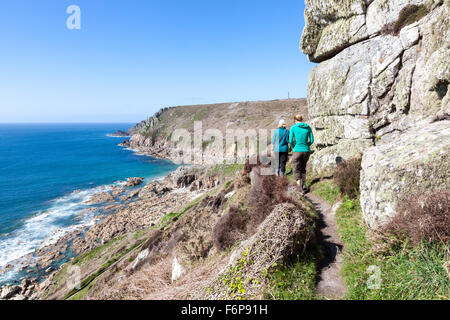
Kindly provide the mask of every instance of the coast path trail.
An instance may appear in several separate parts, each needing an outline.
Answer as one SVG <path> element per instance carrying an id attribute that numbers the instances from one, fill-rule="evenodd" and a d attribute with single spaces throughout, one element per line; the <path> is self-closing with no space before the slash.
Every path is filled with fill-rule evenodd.
<path id="1" fill-rule="evenodd" d="M 319 216 L 318 230 L 319 232 L 319 242 L 323 250 L 323 257 L 319 263 L 319 276 L 316 290 L 318 294 L 329 300 L 334 300 L 343 298 L 346 290 L 346 286 L 340 274 L 343 258 L 342 256 L 343 246 L 338 233 L 337 224 L 335 218 L 335 212 L 339 205 L 337 204 L 332 208 L 328 203 L 328 202 L 317 196 L 310 193 L 305 196 L 314 206 Z"/>

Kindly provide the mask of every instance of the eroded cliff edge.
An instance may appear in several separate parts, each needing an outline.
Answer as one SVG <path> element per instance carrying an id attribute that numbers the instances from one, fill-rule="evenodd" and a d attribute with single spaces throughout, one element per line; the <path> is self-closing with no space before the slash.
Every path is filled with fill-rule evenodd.
<path id="1" fill-rule="evenodd" d="M 361 202 L 366 223 L 373 228 L 386 221 L 394 214 L 397 202 L 408 194 L 428 189 L 448 189 L 450 185 L 448 158 L 450 147 L 450 124 L 448 115 L 450 111 L 450 94 L 448 90 L 450 79 L 450 0 L 444 0 L 348 0 L 340 1 L 306 0 L 306 24 L 300 45 L 311 61 L 320 62 L 309 74 L 308 103 L 310 120 L 316 134 L 317 146 L 311 160 L 311 169 L 321 176 L 332 170 L 336 157 L 351 158 L 363 153 L 363 168 L 361 182 Z"/>

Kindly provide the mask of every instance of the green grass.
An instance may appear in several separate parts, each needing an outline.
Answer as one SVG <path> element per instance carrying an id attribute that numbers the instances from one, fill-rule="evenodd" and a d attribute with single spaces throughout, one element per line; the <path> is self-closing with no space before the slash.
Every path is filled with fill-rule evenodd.
<path id="1" fill-rule="evenodd" d="M 160 222 L 153 228 L 163 230 L 174 221 L 174 219 L 179 218 L 182 216 L 200 202 L 203 198 L 204 197 L 199 197 L 193 201 L 188 205 L 180 212 L 174 212 L 167 214 L 161 218 Z"/>
<path id="2" fill-rule="evenodd" d="M 149 231 L 146 229 L 143 229 L 136 231 L 133 237 L 136 241 L 137 240 L 146 234 Z"/>
<path id="3" fill-rule="evenodd" d="M 342 206 L 337 210 L 336 218 L 340 235 L 344 245 L 344 260 L 341 272 L 344 278 L 348 288 L 345 298 L 359 300 L 382 300 L 386 299 L 401 300 L 411 300 L 450 299 L 450 282 L 443 265 L 449 258 L 449 246 L 444 244 L 430 244 L 426 243 L 413 247 L 405 243 L 392 247 L 388 250 L 377 250 L 374 242 L 367 239 L 367 229 L 363 223 L 359 200 L 352 200 L 346 199 Z M 369 284 L 375 284 L 378 283 L 380 287 L 374 286 L 370 288 Z M 379 283 L 377 277 L 377 270 L 379 270 Z"/>
<path id="4" fill-rule="evenodd" d="M 79 291 L 68 300 L 75 301 L 83 300 L 86 295 L 91 287 L 95 284 L 95 281 L 92 281 L 91 283 Z"/>
<path id="5" fill-rule="evenodd" d="M 143 243 L 145 239 L 137 242 L 132 246 L 123 251 L 102 265 L 97 271 L 93 273 L 83 280 L 82 280 L 80 285 L 80 289 L 73 288 L 63 299 L 64 300 L 70 299 L 70 300 L 78 298 L 79 299 L 83 297 L 87 292 L 92 285 L 94 280 L 99 276 L 112 265 L 124 256 L 136 248 Z"/>
<path id="6" fill-rule="evenodd" d="M 294 262 L 287 265 L 277 267 L 269 276 L 269 285 L 264 295 L 264 298 L 270 300 L 315 300 L 321 298 L 316 295 L 316 275 L 317 273 L 316 262 L 318 258 L 318 248 L 314 246 L 302 256 L 297 256 Z"/>
<path id="7" fill-rule="evenodd" d="M 236 172 L 240 171 L 244 168 L 244 164 L 218 164 L 209 168 L 207 172 L 207 175 L 212 176 L 214 175 L 228 177 L 235 177 L 233 176 L 237 173 Z"/>
<path id="8" fill-rule="evenodd" d="M 79 264 L 80 265 L 85 263 L 97 257 L 103 252 L 104 252 L 109 248 L 115 243 L 120 240 L 124 239 L 125 236 L 121 236 L 114 239 L 103 245 L 93 249 L 75 258 L 72 262 L 73 265 Z"/>
<path id="9" fill-rule="evenodd" d="M 341 197 L 340 191 L 338 186 L 331 180 L 323 180 L 311 186 L 311 191 L 315 194 L 319 196 L 331 204 L 333 204 L 337 202 Z"/>

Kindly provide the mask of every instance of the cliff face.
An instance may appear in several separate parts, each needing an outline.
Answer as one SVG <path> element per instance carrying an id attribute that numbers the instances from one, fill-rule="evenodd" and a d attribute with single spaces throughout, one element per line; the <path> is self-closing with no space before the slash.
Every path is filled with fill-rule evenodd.
<path id="1" fill-rule="evenodd" d="M 331 171 L 336 157 L 351 158 L 363 152 L 363 172 L 361 182 L 361 201 L 366 222 L 374 227 L 385 221 L 394 214 L 396 203 L 407 194 L 424 188 L 445 189 L 450 186 L 447 168 L 450 138 L 448 115 L 450 111 L 450 95 L 448 88 L 450 77 L 450 0 L 338 0 L 306 0 L 305 18 L 307 23 L 301 41 L 301 49 L 308 55 L 310 60 L 321 63 L 312 70 L 309 77 L 308 100 L 310 121 L 316 134 L 317 148 L 311 159 L 312 169 L 321 175 Z M 436 117 L 444 120 L 440 123 L 429 124 Z"/>

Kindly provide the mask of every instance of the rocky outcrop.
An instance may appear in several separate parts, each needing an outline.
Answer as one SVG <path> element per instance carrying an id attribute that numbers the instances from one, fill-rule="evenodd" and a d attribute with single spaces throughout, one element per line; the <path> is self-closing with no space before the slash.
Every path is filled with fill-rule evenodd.
<path id="1" fill-rule="evenodd" d="M 125 148 L 129 148 L 131 145 L 129 140 L 124 140 L 123 142 L 118 145 Z"/>
<path id="2" fill-rule="evenodd" d="M 222 182 L 222 178 L 214 174 L 208 174 L 208 167 L 194 166 L 182 166 L 167 176 L 164 180 L 165 185 L 171 188 L 185 188 L 189 187 L 189 191 L 195 191 L 214 188 L 218 186 Z"/>
<path id="3" fill-rule="evenodd" d="M 361 203 L 366 223 L 371 227 L 376 227 L 388 221 L 395 213 L 397 204 L 404 199 L 418 191 L 427 189 L 436 190 L 447 190 L 450 185 L 450 143 L 450 121 L 446 120 L 430 124 L 426 122 L 405 132 L 389 136 L 389 140 L 381 145 L 369 149 L 365 152 L 362 164 L 363 168 L 361 176 Z"/>
<path id="4" fill-rule="evenodd" d="M 124 186 L 125 187 L 133 187 L 141 185 L 145 179 L 146 178 L 140 177 L 130 177 L 132 178 L 128 178 Z"/>
<path id="5" fill-rule="evenodd" d="M 340 6 L 332 1 L 309 0 L 307 4 L 306 16 L 312 15 L 316 21 L 320 21 L 320 31 L 310 31 L 318 25 L 307 25 L 303 34 L 302 49 L 311 56 L 321 56 L 320 48 L 310 45 L 314 42 L 308 34 L 317 34 L 317 40 L 327 42 L 329 46 L 341 48 L 340 42 L 328 39 L 323 40 L 325 29 L 331 27 L 340 21 L 350 20 L 362 13 L 365 18 L 365 28 L 370 38 L 354 43 L 347 40 L 341 50 L 332 49 L 329 58 L 311 71 L 309 80 L 308 99 L 310 121 L 316 135 L 316 150 L 311 159 L 312 169 L 321 174 L 332 168 L 336 156 L 352 157 L 375 145 L 382 136 L 407 129 L 417 122 L 449 111 L 450 53 L 450 1 L 372 1 L 343 1 Z M 417 21 L 412 21 L 401 29 L 397 35 L 382 31 L 385 26 L 402 19 L 401 12 L 406 8 L 410 8 L 413 3 L 423 16 Z"/>
<path id="6" fill-rule="evenodd" d="M 310 170 L 319 175 L 327 175 L 332 172 L 337 156 L 346 159 L 364 154 L 363 171 L 371 168 L 376 171 L 364 172 L 365 182 L 373 180 L 377 169 L 380 175 L 386 174 L 379 163 L 375 165 L 371 160 L 375 154 L 384 154 L 383 162 L 394 163 L 399 174 L 408 168 L 399 161 L 407 154 L 408 144 L 400 138 L 403 133 L 423 148 L 427 147 L 414 132 L 420 132 L 431 139 L 433 125 L 429 126 L 430 119 L 444 119 L 450 110 L 450 94 L 447 87 L 450 82 L 450 0 L 444 0 L 350 0 L 338 1 L 306 0 L 306 24 L 300 46 L 312 61 L 322 62 L 310 72 L 308 98 L 310 122 L 316 137 L 316 146 L 310 161 Z M 381 220 L 392 214 L 397 195 L 377 201 L 373 200 L 373 195 L 382 192 L 376 189 L 379 183 L 365 185 L 361 198 L 366 213 L 366 219 L 370 225 L 375 225 L 376 216 Z M 414 160 L 417 165 L 426 158 L 427 151 L 416 153 Z M 438 144 L 443 148 L 448 148 L 449 138 Z M 387 184 L 395 183 L 396 172 L 391 173 L 392 181 Z M 388 152 L 392 145 L 396 146 L 397 153 Z M 402 188 L 410 191 L 409 185 Z"/>
<path id="7" fill-rule="evenodd" d="M 0 300 L 26 300 L 30 299 L 34 292 L 38 287 L 38 282 L 34 279 L 23 279 L 20 285 L 16 285 L 6 286 L 0 288 Z"/>
<path id="8" fill-rule="evenodd" d="M 119 130 L 111 134 L 110 135 L 110 136 L 115 137 L 127 137 L 129 136 L 128 132 L 122 131 L 123 130 Z"/>
<path id="9" fill-rule="evenodd" d="M 186 167 L 182 166 L 173 172 L 168 175 L 164 180 L 165 184 L 173 188 L 184 188 L 190 186 L 197 178 L 200 173 L 200 167 Z"/>
<path id="10" fill-rule="evenodd" d="M 167 110 L 171 108 L 162 108 L 152 116 L 145 120 L 138 123 L 128 130 L 127 135 L 132 135 L 140 131 L 142 131 L 148 128 L 152 128 L 156 126 L 160 121 L 160 116 Z"/>

